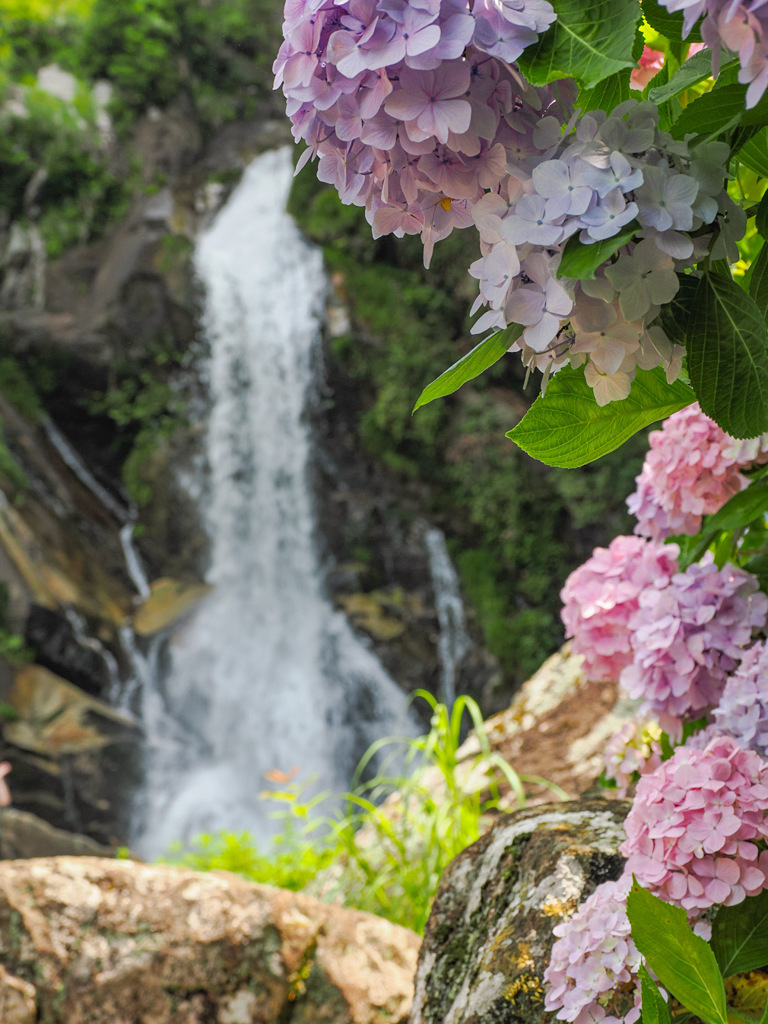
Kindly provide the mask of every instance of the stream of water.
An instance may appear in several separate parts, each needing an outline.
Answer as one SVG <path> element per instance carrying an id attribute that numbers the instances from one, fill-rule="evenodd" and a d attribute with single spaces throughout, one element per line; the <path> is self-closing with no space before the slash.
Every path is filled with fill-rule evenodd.
<path id="1" fill-rule="evenodd" d="M 214 590 L 171 640 L 169 671 L 142 689 L 139 711 L 147 737 L 146 783 L 136 809 L 133 845 L 145 858 L 162 854 L 173 841 L 187 842 L 201 832 L 249 830 L 262 839 L 274 831 L 269 805 L 259 798 L 266 772 L 301 770 L 300 779 L 316 777 L 319 788 L 339 791 L 347 788 L 359 757 L 374 739 L 403 729 L 406 721 L 405 697 L 325 596 L 314 537 L 315 521 L 307 475 L 312 446 L 304 413 L 312 380 L 312 354 L 321 326 L 326 286 L 320 252 L 306 244 L 284 208 L 293 175 L 289 150 L 266 153 L 251 163 L 237 189 L 198 242 L 194 263 L 206 297 L 204 325 L 210 349 L 207 373 L 211 407 L 205 442 L 207 466 L 202 513 L 212 544 L 207 578 Z"/>

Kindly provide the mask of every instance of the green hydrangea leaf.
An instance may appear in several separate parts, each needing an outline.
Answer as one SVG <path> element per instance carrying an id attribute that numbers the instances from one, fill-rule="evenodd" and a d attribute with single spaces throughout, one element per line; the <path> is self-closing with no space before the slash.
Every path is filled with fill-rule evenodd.
<path id="1" fill-rule="evenodd" d="M 608 259 L 623 245 L 630 241 L 640 229 L 640 225 L 634 220 L 621 230 L 619 234 L 607 239 L 590 243 L 582 243 L 577 235 L 572 235 L 565 246 L 556 276 L 576 279 L 594 279 L 596 269 Z"/>
<path id="2" fill-rule="evenodd" d="M 631 69 L 627 68 L 604 79 L 592 88 L 582 89 L 579 94 L 576 105 L 581 109 L 582 114 L 594 110 L 602 110 L 608 113 L 631 96 L 630 85 L 630 79 Z"/>
<path id="3" fill-rule="evenodd" d="M 703 411 L 720 425 L 726 432 L 737 438 L 753 437 L 768 430 L 768 342 L 765 322 L 756 303 L 732 279 L 708 273 L 699 282 L 686 336 L 687 362 L 692 385 Z"/>
<path id="4" fill-rule="evenodd" d="M 649 90 L 648 98 L 653 102 L 659 105 L 678 95 L 694 85 L 711 76 L 712 72 L 711 63 L 711 51 L 703 50 L 686 60 L 667 84 Z M 738 60 L 731 60 L 723 63 L 721 68 L 722 72 L 738 64 Z"/>
<path id="5" fill-rule="evenodd" d="M 747 898 L 741 903 L 731 907 L 721 906 L 713 920 L 711 946 L 724 977 L 765 967 L 768 963 L 768 889 L 758 895 Z"/>
<path id="6" fill-rule="evenodd" d="M 725 990 L 717 962 L 710 946 L 692 931 L 684 909 L 666 903 L 634 882 L 627 898 L 627 912 L 631 927 L 632 937 L 639 951 L 645 958 L 647 966 L 658 978 L 661 984 L 688 1010 L 709 1024 L 728 1024 Z"/>
<path id="7" fill-rule="evenodd" d="M 737 153 L 738 160 L 761 177 L 768 177 L 768 132 L 761 130 L 758 134 L 752 137 L 744 144 L 739 147 Z"/>
<path id="8" fill-rule="evenodd" d="M 641 984 L 642 1014 L 642 1024 L 671 1024 L 671 1017 L 669 1008 L 657 985 L 650 976 L 645 966 L 641 965 L 638 972 Z"/>
<path id="9" fill-rule="evenodd" d="M 768 319 L 768 249 L 764 244 L 750 268 L 749 281 L 749 293 L 756 305 L 763 319 Z"/>
<path id="10" fill-rule="evenodd" d="M 698 279 L 688 275 L 678 274 L 679 285 L 678 292 L 669 304 L 662 307 L 659 318 L 660 324 L 671 341 L 680 345 L 684 345 L 689 321 L 695 305 L 696 294 L 698 286 Z"/>
<path id="11" fill-rule="evenodd" d="M 766 191 L 759 203 L 755 219 L 755 225 L 758 232 L 764 240 L 768 237 L 768 191 Z"/>
<path id="12" fill-rule="evenodd" d="M 669 40 L 678 42 L 682 41 L 683 23 L 683 11 L 671 13 L 656 0 L 641 0 L 643 15 L 650 26 Z M 694 25 L 686 39 L 688 43 L 702 41 L 698 25 Z"/>
<path id="13" fill-rule="evenodd" d="M 680 410 L 695 400 L 694 392 L 679 380 L 669 386 L 661 368 L 645 371 L 639 369 L 628 398 L 602 407 L 598 405 L 581 369 L 565 367 L 550 379 L 545 395 L 539 395 L 525 416 L 507 435 L 528 454 L 550 466 L 565 468 L 575 468 L 587 464 L 616 449 L 639 430 Z"/>
<path id="14" fill-rule="evenodd" d="M 705 93 L 687 105 L 670 129 L 673 136 L 678 139 L 683 139 L 686 134 L 698 134 L 712 136 L 725 132 L 739 123 L 744 114 L 744 109 L 746 87 L 738 84 L 726 86 L 720 89 Z"/>
<path id="15" fill-rule="evenodd" d="M 528 47 L 520 57 L 518 63 L 524 76 L 535 85 L 543 85 L 561 77 L 575 77 L 583 87 L 592 88 L 603 80 L 625 68 L 633 68 L 632 48 L 641 11 L 636 0 L 597 0 L 585 5 L 582 0 L 551 0 L 558 18 L 535 44 Z"/>
<path id="16" fill-rule="evenodd" d="M 501 358 L 522 333 L 523 327 L 519 325 L 512 325 L 484 340 L 444 372 L 423 390 L 414 407 L 413 412 L 436 399 L 452 394 L 468 381 L 477 377 Z"/>

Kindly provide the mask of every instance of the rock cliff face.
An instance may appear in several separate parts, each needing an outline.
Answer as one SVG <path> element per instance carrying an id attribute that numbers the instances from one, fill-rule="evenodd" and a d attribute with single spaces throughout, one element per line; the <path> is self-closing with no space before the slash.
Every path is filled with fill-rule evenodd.
<path id="1" fill-rule="evenodd" d="M 14 806 L 68 832 L 83 833 L 103 845 L 126 843 L 127 807 L 140 770 L 141 733 L 131 716 L 112 710 L 120 689 L 133 672 L 126 628 L 148 637 L 166 626 L 204 591 L 199 585 L 207 544 L 193 504 L 176 480 L 195 451 L 194 417 L 170 407 L 180 390 L 187 406 L 204 401 L 195 380 L 198 305 L 189 258 L 192 238 L 227 192 L 223 184 L 213 189 L 210 178 L 228 174 L 233 181 L 254 152 L 279 140 L 281 132 L 270 122 L 229 126 L 206 152 L 194 116 L 179 102 L 167 111 L 151 111 L 138 125 L 131 148 L 145 184 L 163 177 L 172 184 L 159 192 L 138 189 L 127 216 L 94 245 L 77 247 L 48 265 L 33 226 L 0 231 L 0 701 L 5 707 L 1 757 L 12 761 Z M 144 603 L 126 560 L 125 537 L 137 515 L 141 525 L 140 553 L 151 578 L 163 577 Z M 27 649 L 11 660 L 3 660 L 2 637 L 23 638 Z M 131 495 L 120 475 L 121 465 L 130 467 Z M 21 830 L 13 848 L 23 854 L 26 830 Z"/>
<path id="2" fill-rule="evenodd" d="M 247 883 L 226 873 L 202 875 L 183 870 L 83 857 L 4 862 L 0 869 L 0 1018 L 6 1024 L 242 1024 L 397 1024 L 408 1019 L 419 939 L 414 933 L 368 914 L 331 907 L 297 894 Z"/>

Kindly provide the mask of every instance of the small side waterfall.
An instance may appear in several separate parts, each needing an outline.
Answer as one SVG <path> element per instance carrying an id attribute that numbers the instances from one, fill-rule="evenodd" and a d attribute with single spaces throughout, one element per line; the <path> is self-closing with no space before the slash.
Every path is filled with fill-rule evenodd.
<path id="1" fill-rule="evenodd" d="M 126 713 L 130 713 L 136 691 L 148 683 L 155 673 L 160 643 L 153 640 L 146 655 L 138 646 L 131 626 L 125 623 L 118 631 L 118 639 L 130 671 L 129 679 L 123 680 L 115 656 L 96 638 L 89 635 L 84 621 L 74 608 L 67 607 L 64 613 L 79 644 L 97 654 L 105 664 L 110 682 L 108 696 L 109 701 Z M 119 536 L 128 575 L 134 585 L 138 597 L 144 600 L 150 595 L 149 583 L 132 540 L 132 535 L 136 520 L 136 510 L 131 506 L 124 506 L 95 478 L 79 454 L 50 418 L 46 417 L 42 424 L 47 438 L 64 463 L 82 484 L 120 525 Z"/>
<path id="2" fill-rule="evenodd" d="M 283 150 L 259 156 L 198 244 L 195 267 L 206 294 L 205 328 L 210 346 L 208 373 L 211 408 L 206 441 L 208 473 L 203 515 L 212 542 L 208 580 L 215 589 L 171 640 L 168 676 L 142 692 L 140 712 L 148 741 L 145 789 L 137 806 L 134 845 L 145 858 L 162 854 L 173 840 L 187 841 L 203 831 L 249 830 L 263 839 L 273 831 L 266 804 L 258 799 L 265 771 L 301 768 L 303 778 L 315 776 L 321 789 L 345 790 L 358 759 L 372 740 L 405 728 L 405 697 L 325 597 L 313 536 L 315 525 L 307 472 L 312 447 L 304 413 L 311 380 L 311 352 L 318 338 L 326 288 L 320 252 L 307 245 L 284 209 L 292 177 L 290 152 Z"/>
<path id="3" fill-rule="evenodd" d="M 42 424 L 47 438 L 62 460 L 83 485 L 116 520 L 119 524 L 126 524 L 131 517 L 130 513 L 99 482 L 93 475 L 79 455 L 49 417 L 45 417 Z M 133 521 L 128 524 L 132 530 Z"/>
<path id="4" fill-rule="evenodd" d="M 457 670 L 462 660 L 472 648 L 472 642 L 468 632 L 458 577 L 447 549 L 443 533 L 436 527 L 426 531 L 424 539 L 428 555 L 440 631 L 437 648 L 441 671 L 441 695 L 443 703 L 450 708 L 455 700 Z"/>

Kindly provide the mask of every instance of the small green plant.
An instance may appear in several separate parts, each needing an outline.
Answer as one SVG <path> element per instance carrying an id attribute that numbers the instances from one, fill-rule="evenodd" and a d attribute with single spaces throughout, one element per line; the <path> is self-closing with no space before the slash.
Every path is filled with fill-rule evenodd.
<path id="1" fill-rule="evenodd" d="M 21 666 L 34 660 L 34 652 L 25 642 L 23 637 L 4 628 L 0 628 L 0 657 L 14 666 Z M 5 714 L 0 708 L 0 715 Z"/>
<path id="2" fill-rule="evenodd" d="M 283 824 L 272 851 L 261 853 L 247 833 L 199 836 L 193 850 L 172 849 L 170 859 L 198 870 L 228 869 L 252 880 L 297 890 L 310 885 L 321 897 L 374 913 L 422 933 L 438 883 L 447 863 L 485 832 L 492 814 L 500 809 L 505 782 L 516 806 L 526 805 L 525 782 L 546 786 L 563 799 L 562 789 L 535 776 L 520 775 L 490 748 L 478 704 L 463 694 L 450 710 L 422 689 L 414 695 L 428 702 L 432 713 L 430 732 L 418 737 L 388 737 L 371 746 L 358 766 L 356 781 L 377 764 L 374 776 L 338 799 L 323 793 L 308 799 L 306 784 L 277 772 L 267 777 L 283 787 L 261 795 L 282 805 L 274 814 Z M 464 715 L 469 715 L 480 747 L 478 755 L 463 760 L 458 756 Z M 340 809 L 322 816 L 311 813 L 326 801 Z"/>

